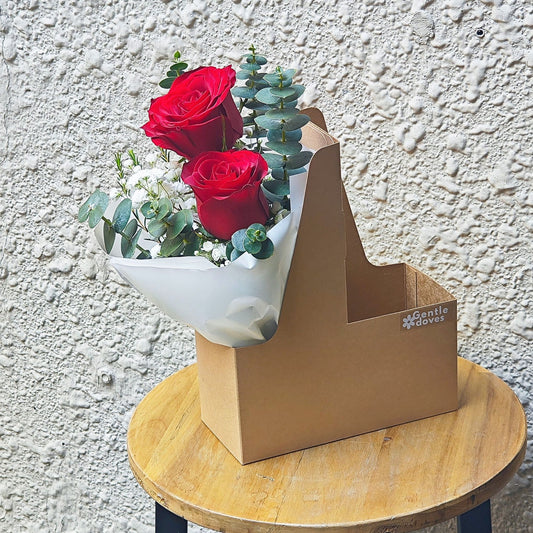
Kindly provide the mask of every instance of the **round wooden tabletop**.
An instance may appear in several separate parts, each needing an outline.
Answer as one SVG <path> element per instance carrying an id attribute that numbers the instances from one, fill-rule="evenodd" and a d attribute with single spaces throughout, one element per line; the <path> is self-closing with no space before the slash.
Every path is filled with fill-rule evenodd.
<path id="1" fill-rule="evenodd" d="M 130 423 L 128 441 L 130 465 L 139 483 L 153 499 L 179 516 L 208 528 L 238 532 L 297 532 L 327 530 L 331 532 L 397 532 L 411 531 L 457 516 L 487 500 L 504 486 L 517 470 L 524 457 L 526 442 L 526 422 L 522 406 L 508 386 L 489 371 L 463 359 L 458 359 L 460 406 L 457 411 L 374 432 L 243 466 L 231 455 L 201 421 L 199 404 L 196 365 L 192 365 L 166 379 L 147 395 L 137 408 Z"/>

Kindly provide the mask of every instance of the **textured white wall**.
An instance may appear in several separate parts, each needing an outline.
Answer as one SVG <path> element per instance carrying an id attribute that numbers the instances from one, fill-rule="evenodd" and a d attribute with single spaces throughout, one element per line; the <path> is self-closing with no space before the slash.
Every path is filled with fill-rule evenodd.
<path id="1" fill-rule="evenodd" d="M 118 278 L 84 227 L 74 220 L 78 205 L 96 185 L 106 187 L 113 181 L 112 153 L 132 147 L 146 152 L 151 143 L 139 130 L 173 52 L 178 47 L 191 65 L 234 63 L 251 42 L 274 63 L 297 67 L 308 89 L 304 104 L 322 107 L 331 131 L 341 139 L 345 182 L 370 259 L 378 263 L 406 261 L 432 275 L 459 298 L 459 354 L 491 369 L 513 387 L 533 420 L 531 405 L 533 319 L 531 315 L 533 217 L 531 100 L 533 11 L 528 0 L 503 3 L 499 0 L 337 0 L 132 1 L 121 0 L 0 0 L 0 222 L 0 532 L 151 532 L 152 504 L 130 475 L 125 448 L 127 423 L 136 404 L 161 379 L 194 360 L 193 333 L 164 317 Z M 531 449 L 518 476 L 494 503 L 495 532 L 533 532 L 532 458 Z M 453 522 L 430 531 L 451 531 Z"/>

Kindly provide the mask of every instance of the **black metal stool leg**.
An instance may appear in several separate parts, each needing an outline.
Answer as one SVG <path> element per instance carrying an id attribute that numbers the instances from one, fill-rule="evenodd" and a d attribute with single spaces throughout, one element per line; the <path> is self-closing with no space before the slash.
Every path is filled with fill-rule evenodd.
<path id="1" fill-rule="evenodd" d="M 187 533 L 187 520 L 174 514 L 156 502 L 155 517 L 155 533 Z"/>
<path id="2" fill-rule="evenodd" d="M 458 533 L 492 533 L 490 500 L 487 501 L 467 512 L 457 517 L 457 529 Z"/>

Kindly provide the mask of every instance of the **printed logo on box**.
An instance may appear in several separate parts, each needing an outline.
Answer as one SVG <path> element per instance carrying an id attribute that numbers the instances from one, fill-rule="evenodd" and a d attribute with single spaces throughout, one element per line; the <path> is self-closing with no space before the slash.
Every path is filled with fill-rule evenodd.
<path id="1" fill-rule="evenodd" d="M 402 329 L 409 330 L 413 328 L 428 326 L 432 324 L 438 324 L 445 321 L 449 312 L 449 308 L 445 306 L 439 305 L 432 308 L 429 308 L 423 311 L 417 310 L 412 313 L 408 314 L 401 319 L 403 320 Z"/>

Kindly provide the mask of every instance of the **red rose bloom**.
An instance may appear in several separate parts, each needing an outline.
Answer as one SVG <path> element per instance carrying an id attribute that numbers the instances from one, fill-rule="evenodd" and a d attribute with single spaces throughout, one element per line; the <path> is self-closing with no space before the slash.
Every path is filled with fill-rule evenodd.
<path id="1" fill-rule="evenodd" d="M 149 120 L 142 128 L 157 146 L 171 150 L 186 158 L 190 159 L 203 152 L 223 149 L 223 139 L 225 134 L 226 148 L 231 148 L 237 139 L 243 135 L 243 121 L 229 90 L 235 85 L 236 75 L 232 66 L 220 69 L 213 67 L 202 67 L 185 73 L 177 77 L 167 94 L 153 100 L 149 110 Z"/>
<path id="2" fill-rule="evenodd" d="M 201 222 L 206 230 L 219 239 L 229 240 L 235 231 L 245 228 L 254 223 L 264 224 L 269 216 L 268 203 L 260 187 L 262 179 L 268 172 L 267 163 L 260 154 L 246 150 L 232 150 L 225 152 L 208 152 L 198 156 L 183 166 L 182 180 L 192 188 L 196 197 L 198 214 Z"/>

